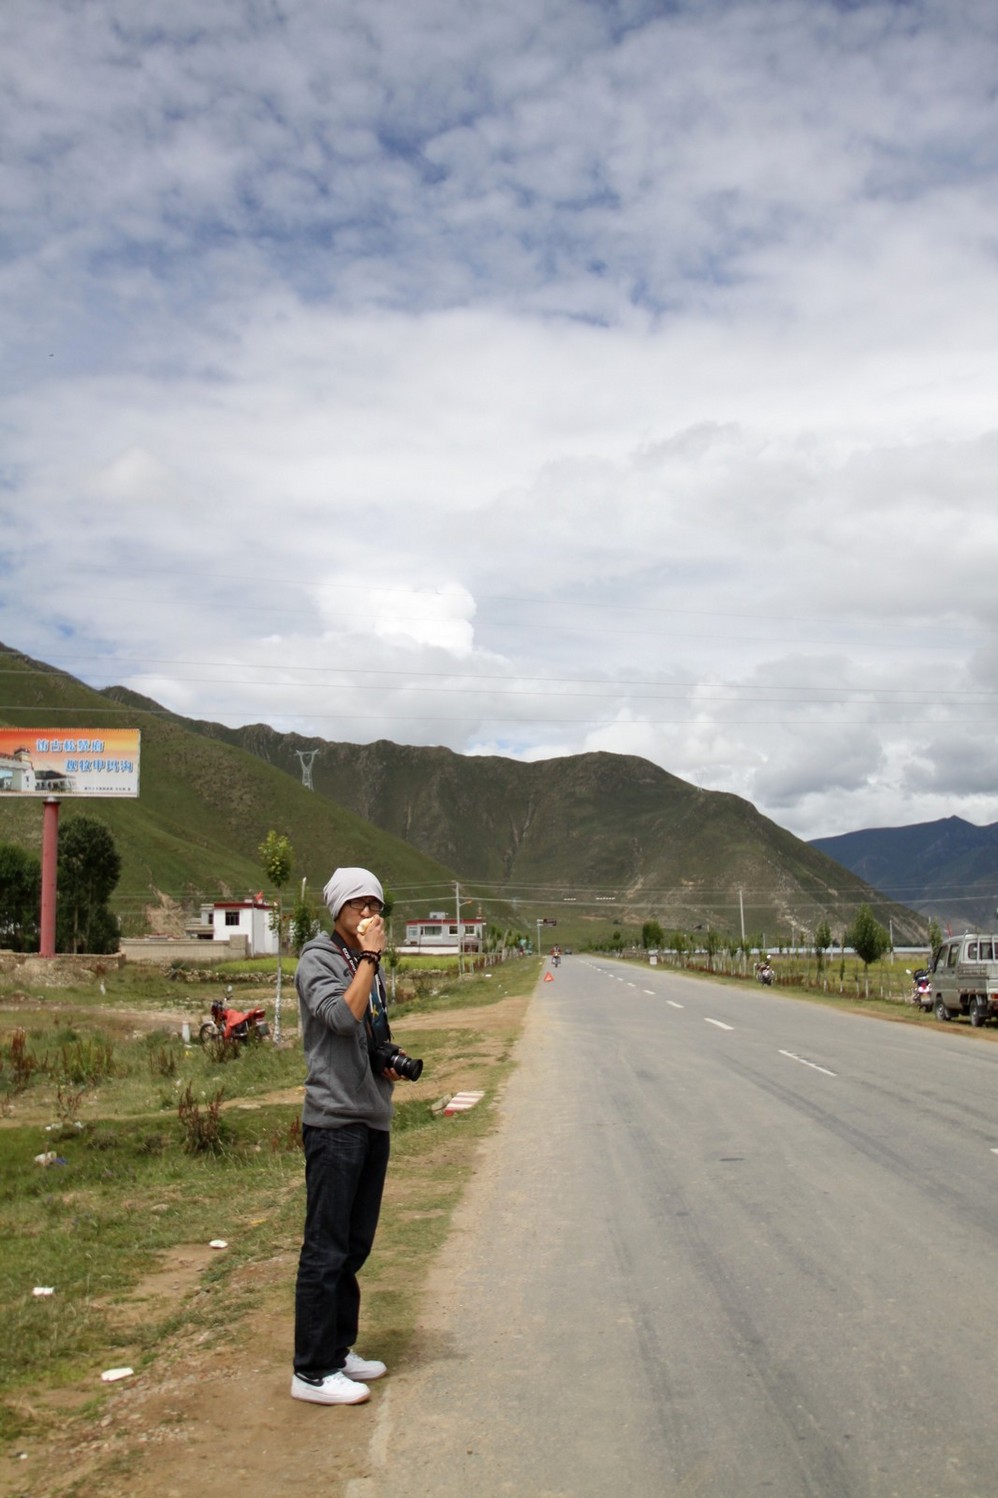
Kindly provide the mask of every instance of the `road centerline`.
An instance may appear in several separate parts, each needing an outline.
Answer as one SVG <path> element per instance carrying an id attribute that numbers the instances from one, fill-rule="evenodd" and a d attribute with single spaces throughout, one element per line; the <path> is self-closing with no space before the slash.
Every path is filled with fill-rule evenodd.
<path id="1" fill-rule="evenodd" d="M 818 1064 L 789 1051 L 780 1049 L 779 1054 L 830 1077 L 836 1077 L 838 1074 Z"/>

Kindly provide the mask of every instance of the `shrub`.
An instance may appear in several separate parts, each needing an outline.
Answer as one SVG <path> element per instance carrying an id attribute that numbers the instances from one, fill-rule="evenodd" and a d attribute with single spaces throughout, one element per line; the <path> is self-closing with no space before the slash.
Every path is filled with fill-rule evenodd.
<path id="1" fill-rule="evenodd" d="M 170 1078 L 176 1076 L 178 1068 L 178 1056 L 176 1048 L 160 1045 L 149 1053 L 149 1066 L 151 1074 L 155 1077 L 159 1076 Z"/>
<path id="2" fill-rule="evenodd" d="M 205 1052 L 210 1062 L 216 1064 L 222 1064 L 240 1059 L 241 1051 L 241 1044 L 236 1038 L 226 1038 L 219 1034 L 209 1039 L 205 1045 Z"/>
<path id="3" fill-rule="evenodd" d="M 70 1083 L 79 1086 L 95 1086 L 107 1078 L 115 1076 L 118 1070 L 112 1043 L 101 1035 L 85 1039 L 77 1039 L 71 1044 L 61 1046 L 52 1069 L 62 1083 Z"/>
<path id="4" fill-rule="evenodd" d="M 33 1074 L 39 1067 L 39 1061 L 28 1048 L 26 1031 L 18 1026 L 12 1033 L 9 1041 L 2 1051 L 3 1071 L 11 1091 L 17 1093 L 23 1091 L 27 1086 Z"/>
<path id="5" fill-rule="evenodd" d="M 224 1096 L 224 1088 L 219 1088 L 214 1097 L 206 1102 L 203 1110 L 193 1095 L 192 1086 L 189 1082 L 178 1104 L 178 1115 L 183 1131 L 185 1152 L 192 1154 L 219 1154 L 223 1147 L 221 1111 L 221 1103 Z"/>
<path id="6" fill-rule="evenodd" d="M 269 1139 L 270 1148 L 273 1153 L 297 1153 L 303 1151 L 303 1142 L 301 1118 L 296 1114 L 285 1126 L 276 1126 Z"/>
<path id="7" fill-rule="evenodd" d="M 57 1116 L 63 1125 L 67 1126 L 77 1122 L 85 1089 L 81 1087 L 74 1087 L 70 1085 L 60 1084 L 57 1088 L 55 1105 Z"/>

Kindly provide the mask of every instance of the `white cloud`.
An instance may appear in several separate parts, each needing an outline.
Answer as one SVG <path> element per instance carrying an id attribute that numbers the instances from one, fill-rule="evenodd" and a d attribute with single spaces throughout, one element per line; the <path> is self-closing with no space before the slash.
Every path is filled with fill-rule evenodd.
<path id="1" fill-rule="evenodd" d="M 698 783 L 739 793 L 807 836 L 946 814 L 998 820 L 998 779 L 988 771 L 998 640 L 993 574 L 998 436 L 993 316 L 995 151 L 994 20 L 986 4 L 731 0 L 662 8 L 511 4 L 472 14 L 452 0 L 410 6 L 293 0 L 278 11 L 225 0 L 208 11 L 182 0 L 154 18 L 137 0 L 39 6 L 14 0 L 0 18 L 0 188 L 9 211 L 0 285 L 12 380 L 4 391 L 0 639 L 100 683 L 123 679 L 183 712 L 363 740 L 381 736 L 532 759 L 598 747 L 644 755 Z"/>

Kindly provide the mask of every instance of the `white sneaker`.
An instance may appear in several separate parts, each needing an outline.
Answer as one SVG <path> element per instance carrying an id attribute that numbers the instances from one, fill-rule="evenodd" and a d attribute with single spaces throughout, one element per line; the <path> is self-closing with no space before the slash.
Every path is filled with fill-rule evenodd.
<path id="1" fill-rule="evenodd" d="M 291 1382 L 291 1397 L 303 1401 L 326 1405 L 355 1404 L 370 1399 L 370 1391 L 365 1384 L 349 1377 L 341 1370 L 315 1380 L 295 1372 Z"/>
<path id="2" fill-rule="evenodd" d="M 365 1382 L 378 1379 L 386 1375 L 387 1369 L 385 1363 L 375 1360 L 365 1360 L 350 1350 L 346 1355 L 345 1365 L 343 1371 L 349 1379 Z"/>

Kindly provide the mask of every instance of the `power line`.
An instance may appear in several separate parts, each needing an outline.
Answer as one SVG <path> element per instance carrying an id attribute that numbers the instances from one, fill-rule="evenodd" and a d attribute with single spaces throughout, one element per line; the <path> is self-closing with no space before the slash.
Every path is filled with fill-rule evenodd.
<path id="1" fill-rule="evenodd" d="M 682 726 L 703 721 L 699 716 L 661 718 L 644 716 L 622 723 L 613 718 L 556 717 L 538 714 L 523 717 L 482 710 L 455 715 L 440 714 L 360 713 L 351 710 L 329 713 L 277 711 L 271 708 L 270 715 L 276 720 L 305 716 L 315 722 L 341 722 L 466 724 L 470 718 L 485 724 L 541 724 L 574 727 Z M 2 705 L 2 712 L 30 712 L 34 717 L 50 718 L 56 715 L 69 715 L 81 720 L 85 717 L 123 716 L 133 720 L 140 716 L 184 718 L 172 710 L 127 707 L 67 707 L 47 706 L 43 709 L 36 704 L 7 703 Z M 834 726 L 877 727 L 989 726 L 995 720 L 991 717 L 947 717 L 943 719 L 873 717 L 854 719 L 835 716 Z M 826 731 L 829 725 L 827 718 L 725 718 L 720 727 L 810 727 Z M 224 704 L 213 709 L 229 716 L 251 717 L 259 711 L 259 706 L 237 707 Z M 30 729 L 31 725 L 14 724 L 9 726 Z"/>
<path id="2" fill-rule="evenodd" d="M 493 700 L 509 697 L 556 696 L 560 699 L 615 700 L 621 696 L 619 687 L 658 687 L 662 693 L 633 693 L 628 700 L 639 701 L 675 700 L 695 696 L 698 702 L 718 705 L 737 704 L 744 701 L 828 706 L 865 693 L 875 706 L 880 698 L 895 698 L 890 706 L 915 706 L 952 698 L 955 705 L 970 705 L 978 701 L 998 705 L 998 691 L 987 688 L 916 692 L 912 689 L 850 686 L 825 687 L 803 686 L 795 683 L 765 688 L 731 682 L 702 683 L 619 678 L 604 682 L 598 678 L 557 678 L 524 676 L 520 680 L 542 682 L 540 689 L 512 686 L 506 691 L 475 687 L 441 685 L 432 688 L 432 692 L 464 695 L 492 693 Z M 411 679 L 468 682 L 490 681 L 509 682 L 511 678 L 497 674 L 448 672 L 444 673 L 334 668 L 343 675 L 356 677 L 402 675 L 411 678 L 397 685 L 385 685 L 385 692 L 407 692 L 415 690 Z M 340 691 L 345 685 L 338 681 L 300 682 L 269 678 L 245 678 L 236 685 L 315 692 L 317 686 Z M 225 677 L 178 675 L 173 679 L 185 683 L 233 685 L 231 663 L 210 663 L 229 670 Z M 594 693 L 560 690 L 553 694 L 543 688 L 605 684 L 607 691 Z M 0 675 L 22 678 L 29 675 L 44 678 L 51 673 L 0 668 Z M 160 680 L 160 672 L 135 672 L 132 679 L 146 676 Z M 326 671 L 330 669 L 291 666 L 288 671 Z M 744 694 L 736 698 L 711 695 L 723 691 Z M 792 698 L 767 693 L 809 693 Z"/>
<path id="3" fill-rule="evenodd" d="M 303 581 L 301 575 L 279 578 L 268 575 L 250 576 L 243 572 L 232 574 L 209 569 L 207 574 L 213 581 L 237 583 L 240 587 L 258 583 L 269 590 L 283 586 L 301 592 L 306 586 L 311 594 L 327 591 L 338 594 L 354 591 L 367 599 L 372 597 L 435 598 L 452 603 L 460 594 L 415 583 L 396 587 L 385 584 L 357 584 L 336 580 L 328 583 Z M 842 627 L 841 615 L 779 613 L 770 609 L 763 611 L 709 610 L 606 602 L 587 597 L 583 606 L 586 613 L 654 614 L 669 617 L 752 619 L 767 623 L 782 620 L 791 622 Z M 551 599 L 549 591 L 533 596 L 464 592 L 476 607 L 487 604 L 509 604 L 550 610 Z M 128 568 L 129 576 L 178 577 L 203 589 L 204 572 L 193 578 L 190 568 L 145 568 L 132 565 Z M 939 630 L 965 633 L 963 626 L 941 624 L 935 616 L 925 615 L 925 625 L 935 633 Z M 877 628 L 909 632 L 911 624 L 877 620 Z M 122 571 L 108 569 L 102 574 L 118 583 L 122 581 Z M 441 620 L 438 614 L 414 615 L 408 617 Z M 86 572 L 88 578 L 101 575 L 101 569 L 95 568 Z"/>

